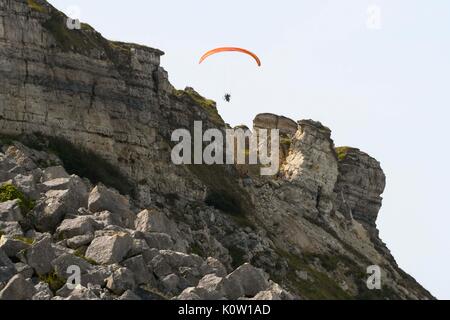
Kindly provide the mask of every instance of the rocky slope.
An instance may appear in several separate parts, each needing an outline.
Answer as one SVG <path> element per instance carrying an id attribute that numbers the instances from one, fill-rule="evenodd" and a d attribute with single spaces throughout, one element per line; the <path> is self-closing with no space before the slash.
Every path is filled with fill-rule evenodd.
<path id="1" fill-rule="evenodd" d="M 431 295 L 398 267 L 386 246 L 379 238 L 376 223 L 385 185 L 385 177 L 378 161 L 354 148 L 335 148 L 329 128 L 310 120 L 295 121 L 271 114 L 257 115 L 254 128 L 279 128 L 282 135 L 280 173 L 275 177 L 260 177 L 257 165 L 174 166 L 170 159 L 172 131 L 181 127 L 192 131 L 194 120 L 202 120 L 205 127 L 226 129 L 213 101 L 204 98 L 191 88 L 175 91 L 160 63 L 161 51 L 138 45 L 108 41 L 85 23 L 80 31 L 65 28 L 65 16 L 42 0 L 1 0 L 0 5 L 0 130 L 2 149 L 0 155 L 0 233 L 0 299 L 353 299 L 432 299 Z M 382 290 L 368 290 L 366 267 L 377 264 L 382 270 Z M 82 273 L 80 285 L 71 291 L 67 285 L 67 266 L 78 265 Z"/>

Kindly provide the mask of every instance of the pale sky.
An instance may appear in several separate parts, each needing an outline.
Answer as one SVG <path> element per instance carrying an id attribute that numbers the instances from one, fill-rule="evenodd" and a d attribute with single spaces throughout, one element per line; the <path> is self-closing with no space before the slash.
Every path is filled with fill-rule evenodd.
<path id="1" fill-rule="evenodd" d="M 109 39 L 143 44 L 166 51 L 161 63 L 169 73 L 172 84 L 179 88 L 191 86 L 204 95 L 217 101 L 219 110 L 225 121 L 233 125 L 244 123 L 250 126 L 255 115 L 264 112 L 281 114 L 297 120 L 311 118 L 331 127 L 336 145 L 346 145 L 360 148 L 380 161 L 387 176 L 387 187 L 378 221 L 381 237 L 387 244 L 400 266 L 440 299 L 450 299 L 450 216 L 449 193 L 450 171 L 447 121 L 450 117 L 450 2 L 443 0 L 420 1 L 416 0 L 340 0 L 241 1 L 171 0 L 158 1 L 138 0 L 119 1 L 99 0 L 51 0 L 52 4 L 66 13 L 78 11 L 82 21 L 87 22 Z M 203 64 L 198 66 L 199 57 L 206 51 L 219 46 L 244 47 L 258 54 L 263 64 L 260 69 L 248 56 L 232 53 L 213 57 Z M 380 29 L 368 28 L 368 21 L 374 11 L 367 8 L 375 6 L 381 11 Z M 223 102 L 222 96 L 229 92 L 232 96 L 232 103 Z M 369 20 L 370 26 L 378 26 L 376 18 Z"/>

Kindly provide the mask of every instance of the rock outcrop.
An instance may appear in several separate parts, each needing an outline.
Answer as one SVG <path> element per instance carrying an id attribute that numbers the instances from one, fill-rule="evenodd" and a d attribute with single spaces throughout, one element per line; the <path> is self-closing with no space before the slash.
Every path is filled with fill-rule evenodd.
<path id="1" fill-rule="evenodd" d="M 43 0 L 4 0 L 0 5 L 0 299 L 60 300 L 99 299 L 106 300 L 205 299 L 433 299 L 432 295 L 399 268 L 378 235 L 376 220 L 380 210 L 385 177 L 378 161 L 355 148 L 335 148 L 330 129 L 312 120 L 294 121 L 282 116 L 262 114 L 255 118 L 254 129 L 279 129 L 281 134 L 280 170 L 278 175 L 263 177 L 248 168 L 231 165 L 174 165 L 170 159 L 172 131 L 181 128 L 192 131 L 194 121 L 203 121 L 203 128 L 227 129 L 217 110 L 215 102 L 204 98 L 193 89 L 174 90 L 160 64 L 161 51 L 139 45 L 108 41 L 85 23 L 79 31 L 65 28 L 65 16 Z M 383 290 L 368 290 L 366 268 L 376 264 L 383 269 Z M 74 266 L 80 269 L 80 282 L 74 284 L 70 271 Z"/>
<path id="2" fill-rule="evenodd" d="M 354 148 L 342 147 L 337 149 L 337 153 L 339 160 L 339 173 L 338 180 L 335 186 L 335 191 L 337 195 L 337 207 L 341 212 L 346 213 L 370 228 L 376 228 L 376 220 L 382 204 L 382 200 L 381 196 L 384 191 L 386 183 L 386 178 L 379 162 L 363 152 Z"/>

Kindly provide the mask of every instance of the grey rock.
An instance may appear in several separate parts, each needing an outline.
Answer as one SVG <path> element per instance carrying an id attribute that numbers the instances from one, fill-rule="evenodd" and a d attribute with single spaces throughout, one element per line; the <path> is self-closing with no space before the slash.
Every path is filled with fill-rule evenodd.
<path id="1" fill-rule="evenodd" d="M 17 239 L 17 238 L 6 236 L 5 235 L 0 238 L 0 249 L 4 249 L 3 250 L 9 258 L 16 257 L 19 252 L 26 249 L 30 246 L 29 244 Z"/>
<path id="2" fill-rule="evenodd" d="M 120 233 L 110 236 L 102 236 L 94 239 L 88 248 L 86 252 L 86 257 L 92 259 L 100 264 L 111 264 L 116 263 L 122 261 L 129 251 L 132 245 L 132 241 L 131 237 L 127 234 Z"/>
<path id="3" fill-rule="evenodd" d="M 136 230 L 140 231 L 146 234 L 153 233 L 168 234 L 174 242 L 174 248 L 178 251 L 185 252 L 187 247 L 185 242 L 182 239 L 182 237 L 176 223 L 167 217 L 167 216 L 164 212 L 154 209 L 150 210 L 144 210 L 140 212 L 137 216 L 135 223 Z"/>
<path id="4" fill-rule="evenodd" d="M 31 281 L 27 280 L 20 274 L 14 276 L 10 279 L 5 287 L 0 292 L 0 300 L 29 300 L 32 298 L 36 291 Z"/>
<path id="5" fill-rule="evenodd" d="M 107 188 L 101 184 L 99 184 L 93 189 L 89 195 L 88 206 L 89 210 L 93 212 L 109 211 L 119 217 L 122 225 L 126 227 L 133 227 L 134 223 L 135 215 L 131 212 L 129 203 L 128 199 L 116 192 Z"/>
<path id="6" fill-rule="evenodd" d="M 69 239 L 67 239 L 66 243 L 68 247 L 73 249 L 77 249 L 81 247 L 86 246 L 90 244 L 94 238 L 94 234 L 84 234 L 86 235 L 81 235 L 73 237 Z"/>
<path id="7" fill-rule="evenodd" d="M 36 188 L 36 183 L 34 175 L 32 174 L 22 175 L 24 174 L 19 174 L 13 177 L 13 184 L 28 197 L 35 198 L 39 197 L 39 193 Z"/>
<path id="8" fill-rule="evenodd" d="M 62 221 L 67 213 L 73 213 L 77 212 L 78 208 L 82 207 L 86 205 L 86 200 L 87 194 L 85 185 L 79 184 L 81 185 L 73 185 L 72 188 L 64 190 L 51 190 L 46 192 L 44 201 L 37 204 L 37 205 L 33 212 L 34 222 L 36 229 L 42 232 L 53 232 Z"/>
<path id="9" fill-rule="evenodd" d="M 339 159 L 339 174 L 337 183 L 335 189 L 337 205 L 337 209 L 347 217 L 356 219 L 369 229 L 375 229 L 377 216 L 382 204 L 382 200 L 381 195 L 384 191 L 386 184 L 386 177 L 378 161 L 358 149 L 352 148 L 345 147 L 337 149 L 340 154 Z"/>
<path id="10" fill-rule="evenodd" d="M 130 290 L 128 290 L 124 292 L 117 300 L 121 300 L 136 301 L 142 300 L 141 298 L 132 291 Z"/>
<path id="11" fill-rule="evenodd" d="M 69 178 L 70 176 L 62 166 L 52 166 L 54 167 L 49 167 L 43 170 L 42 181 L 43 182 L 44 182 L 56 179 L 65 178 Z"/>
<path id="12" fill-rule="evenodd" d="M 166 276 L 161 280 L 161 281 L 166 291 L 167 292 L 172 294 L 178 292 L 179 285 L 180 283 L 180 278 L 175 274 L 170 274 Z"/>
<path id="13" fill-rule="evenodd" d="M 114 294 L 119 295 L 123 294 L 126 290 L 134 290 L 136 286 L 135 279 L 133 272 L 126 268 L 120 268 L 113 273 L 107 280 L 106 287 L 114 293 Z"/>
<path id="14" fill-rule="evenodd" d="M 36 293 L 33 295 L 32 300 L 51 300 L 53 297 L 54 296 L 48 284 L 44 282 L 39 282 L 35 287 Z"/>
<path id="15" fill-rule="evenodd" d="M 43 275 L 47 274 L 52 271 L 53 268 L 51 263 L 55 258 L 55 251 L 51 244 L 51 238 L 47 236 L 42 239 L 34 242 L 31 246 L 24 251 L 24 255 L 26 263 L 32 267 L 38 275 Z"/>
<path id="16" fill-rule="evenodd" d="M 92 234 L 100 227 L 95 221 L 95 220 L 88 216 L 80 216 L 73 219 L 67 219 L 63 221 L 56 231 L 56 237 L 66 239 L 71 238 L 77 236 Z"/>
<path id="17" fill-rule="evenodd" d="M 148 233 L 146 234 L 145 235 L 145 239 L 147 243 L 150 248 L 155 248 L 161 250 L 169 250 L 174 248 L 174 244 L 171 237 L 167 234 L 163 233 Z"/>
<path id="18" fill-rule="evenodd" d="M 34 273 L 34 270 L 28 265 L 24 263 L 20 262 L 14 264 L 17 271 L 17 273 L 22 274 L 25 279 L 28 279 L 32 277 Z"/>
<path id="19" fill-rule="evenodd" d="M 275 283 L 271 283 L 270 287 L 268 290 L 260 292 L 251 299 L 254 300 L 294 300 L 294 296 L 287 291 L 282 288 L 277 284 Z"/>
<path id="20" fill-rule="evenodd" d="M 68 295 L 64 300 L 100 300 L 98 296 L 95 294 L 95 290 L 81 286 L 82 285 L 77 285 Z"/>
<path id="21" fill-rule="evenodd" d="M 248 297 L 252 297 L 259 293 L 259 292 L 267 290 L 269 287 L 268 277 L 263 270 L 253 267 L 251 264 L 247 263 L 238 268 L 225 278 L 238 282 L 242 287 L 244 296 Z"/>
<path id="22" fill-rule="evenodd" d="M 133 272 L 135 279 L 136 284 L 140 285 L 141 284 L 148 284 L 153 278 L 149 272 L 145 263 L 144 259 L 142 255 L 138 255 L 140 256 L 135 256 L 128 259 L 122 262 L 122 265 L 128 269 Z"/>
<path id="23" fill-rule="evenodd" d="M 7 281 L 13 276 L 17 273 L 17 271 L 13 263 L 12 262 L 1 248 L 0 249 L 0 284 Z"/>
<path id="24" fill-rule="evenodd" d="M 133 242 L 129 252 L 128 255 L 129 256 L 131 257 L 141 255 L 146 251 L 150 250 L 150 249 L 147 243 L 144 239 L 137 239 L 133 238 Z"/>
<path id="25" fill-rule="evenodd" d="M 14 237 L 15 236 L 23 236 L 23 232 L 21 227 L 19 223 L 16 221 L 10 222 L 6 222 L 0 221 L 0 231 L 4 234 L 8 236 Z"/>
<path id="26" fill-rule="evenodd" d="M 19 201 L 20 200 L 16 199 L 15 200 L 7 201 L 0 203 L 0 221 L 7 222 L 15 222 L 13 221 L 19 222 L 23 221 L 23 216 L 19 205 Z"/>
<path id="27" fill-rule="evenodd" d="M 59 256 L 51 262 L 56 274 L 63 279 L 66 279 L 71 275 L 66 272 L 70 266 L 76 266 L 80 268 L 81 274 L 85 274 L 91 269 L 92 265 L 83 259 L 77 256 L 70 254 L 66 253 Z"/>
<path id="28" fill-rule="evenodd" d="M 97 285 L 104 286 L 108 277 L 111 276 L 114 271 L 115 267 L 109 266 L 93 266 L 86 272 L 88 273 L 83 274 L 81 278 L 81 284 L 86 287 L 90 285 Z"/>
<path id="29" fill-rule="evenodd" d="M 211 274 L 204 276 L 199 282 L 199 283 L 196 288 L 204 289 L 207 293 L 207 297 L 211 300 L 218 300 L 223 299 L 226 295 L 226 290 L 224 287 L 226 283 L 228 280 L 217 276 L 213 274 Z M 236 294 L 240 296 L 240 292 L 236 293 Z"/>
<path id="30" fill-rule="evenodd" d="M 183 290 L 183 291 L 177 298 L 176 296 L 176 300 L 187 300 L 185 301 L 194 300 L 206 300 L 206 297 L 208 297 L 208 293 L 205 289 L 201 288 L 194 287 L 190 287 Z"/>
<path id="31" fill-rule="evenodd" d="M 208 257 L 206 261 L 201 267 L 201 273 L 205 275 L 210 274 L 214 274 L 218 276 L 219 277 L 224 277 L 228 274 L 227 273 L 225 266 L 218 260 L 217 259 L 212 257 Z"/>

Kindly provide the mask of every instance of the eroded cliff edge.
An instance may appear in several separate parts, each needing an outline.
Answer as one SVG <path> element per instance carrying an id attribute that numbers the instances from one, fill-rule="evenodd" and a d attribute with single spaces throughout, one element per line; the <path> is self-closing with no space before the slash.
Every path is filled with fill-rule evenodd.
<path id="1" fill-rule="evenodd" d="M 231 298 L 250 296 L 286 298 L 288 294 L 298 298 L 358 298 L 429 299 L 431 295 L 398 267 L 386 246 L 379 238 L 376 224 L 385 185 L 385 177 L 378 161 L 358 149 L 344 147 L 335 149 L 330 130 L 318 122 L 307 120 L 296 121 L 270 114 L 257 115 L 254 128 L 279 128 L 282 134 L 282 162 L 279 176 L 270 178 L 259 177 L 252 166 L 174 166 L 170 160 L 170 135 L 175 128 L 191 129 L 195 120 L 202 120 L 206 127 L 226 128 L 213 102 L 204 98 L 192 89 L 176 90 L 169 83 L 167 74 L 160 65 L 161 51 L 139 45 L 108 41 L 86 24 L 79 31 L 65 28 L 65 16 L 46 2 L 39 0 L 3 0 L 0 4 L 0 133 L 3 137 L 1 180 L 15 187 L 34 203 L 26 214 L 18 215 L 18 204 L 9 203 L 2 211 L 1 226 L 5 245 L 16 237 L 31 239 L 27 256 L 11 250 L 1 262 L 13 271 L 9 262 L 29 267 L 27 275 L 34 279 L 56 273 L 61 278 L 61 260 L 88 255 L 86 270 L 97 275 L 97 286 L 117 296 L 125 291 L 142 297 L 142 287 L 160 292 L 165 296 L 187 298 L 228 298 L 233 290 L 242 294 Z M 371 291 L 365 285 L 368 265 L 379 265 L 383 271 L 383 289 Z M 98 257 L 94 250 L 111 241 L 128 249 L 122 256 Z M 236 275 L 251 275 L 262 284 L 256 288 L 228 289 Z M 55 255 L 48 258 L 45 271 L 33 264 L 33 253 L 41 247 L 53 248 Z M 261 274 L 245 262 L 264 270 L 277 285 L 265 283 Z M 131 284 L 123 291 L 115 288 L 127 279 Z M 93 289 L 83 298 L 102 295 Z M 2 280 L 6 286 L 15 273 Z"/>

